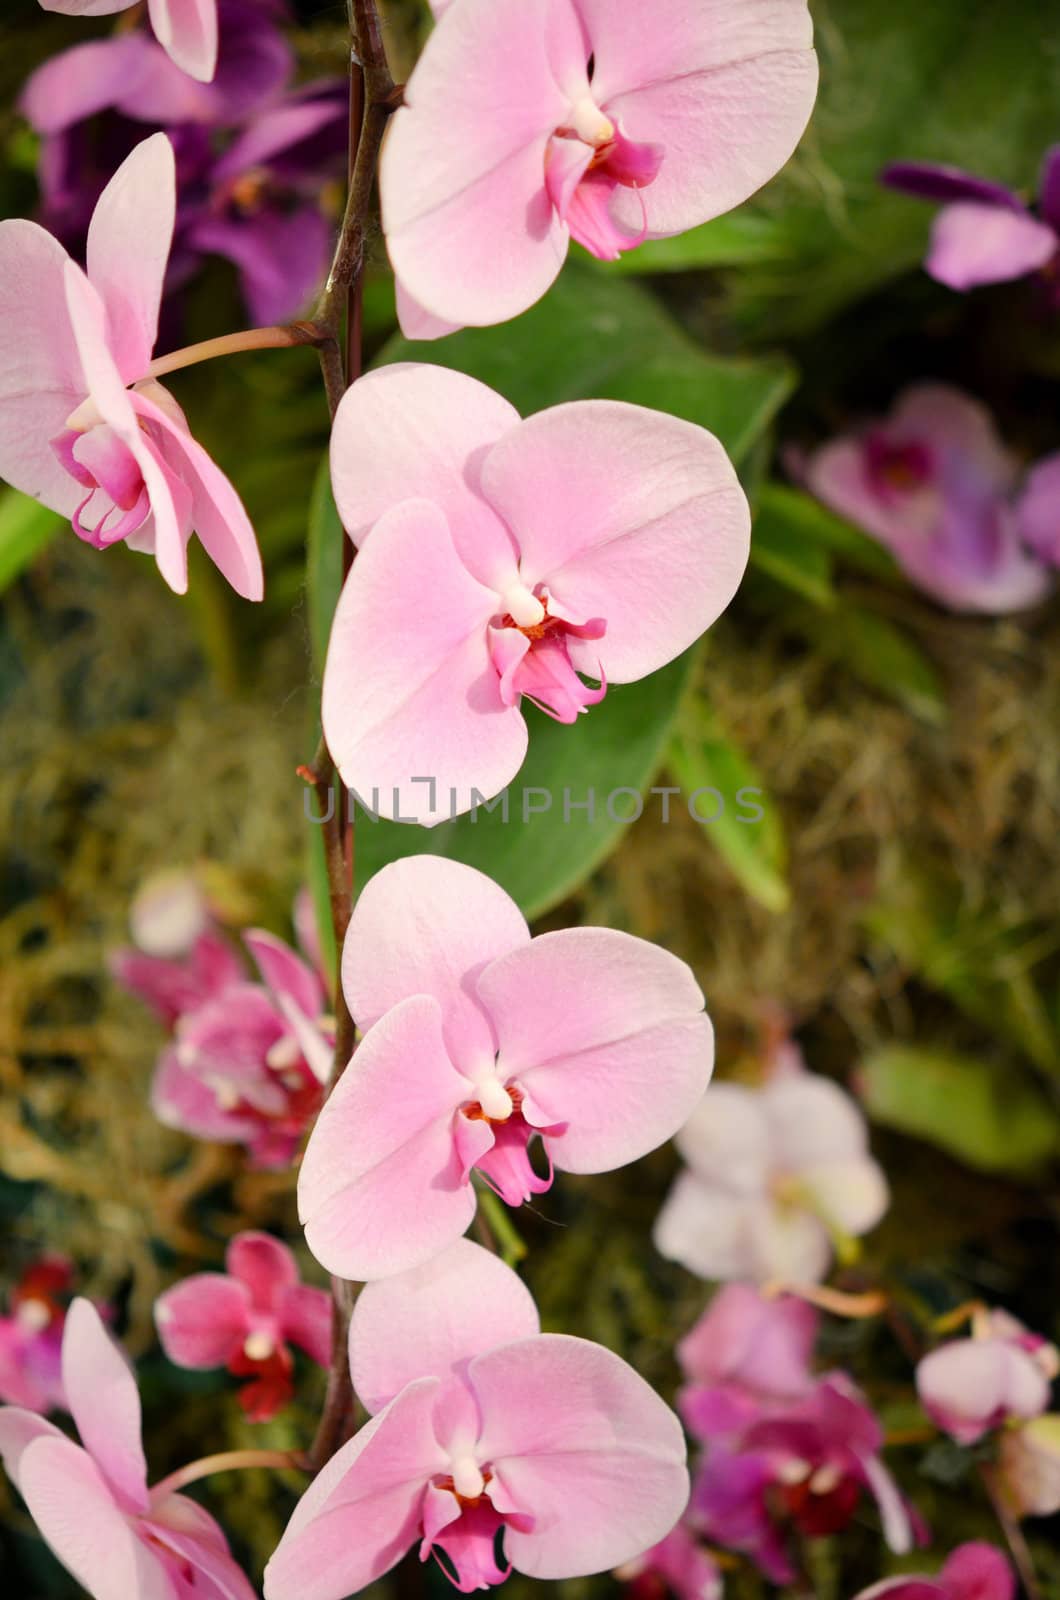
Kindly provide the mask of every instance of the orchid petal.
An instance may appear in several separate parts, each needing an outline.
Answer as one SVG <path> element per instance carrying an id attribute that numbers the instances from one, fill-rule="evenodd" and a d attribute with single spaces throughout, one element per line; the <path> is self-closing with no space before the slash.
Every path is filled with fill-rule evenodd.
<path id="1" fill-rule="evenodd" d="M 293 1254 L 285 1244 L 266 1233 L 247 1231 L 233 1237 L 226 1250 L 225 1265 L 229 1275 L 246 1286 L 253 1306 L 260 1311 L 275 1311 L 282 1293 L 298 1282 L 298 1269 Z"/>
<path id="2" fill-rule="evenodd" d="M 147 1504 L 146 1465 L 141 1440 L 141 1407 L 135 1377 L 125 1356 L 106 1331 L 96 1308 L 81 1296 L 71 1304 L 64 1325 L 62 1371 L 69 1407 L 83 1444 L 120 1498 L 133 1510 L 143 1510 Z"/>
<path id="3" fill-rule="evenodd" d="M 499 1492 L 490 1495 L 497 1510 L 499 1494 L 534 1522 L 529 1532 L 510 1525 L 505 1534 L 507 1556 L 522 1573 L 543 1579 L 576 1577 L 614 1567 L 656 1544 L 675 1524 L 689 1499 L 684 1438 L 677 1418 L 635 1371 L 606 1348 L 566 1335 L 546 1335 L 494 1349 L 472 1361 L 468 1376 L 481 1406 L 483 1424 L 477 1450 L 492 1465 Z"/>
<path id="4" fill-rule="evenodd" d="M 320 1017 L 324 1009 L 323 989 L 317 974 L 284 942 L 272 934 L 260 929 L 249 929 L 244 932 L 243 941 L 253 958 L 266 985 L 276 997 L 289 997 L 308 1020 Z"/>
<path id="5" fill-rule="evenodd" d="M 168 1358 L 177 1365 L 190 1369 L 208 1369 L 226 1365 L 234 1350 L 240 1347 L 251 1329 L 249 1295 L 244 1286 L 219 1273 L 199 1273 L 186 1278 L 162 1294 L 155 1303 L 155 1320 L 160 1340 Z"/>
<path id="6" fill-rule="evenodd" d="M 148 0 L 149 15 L 153 29 L 160 43 L 174 62 L 193 78 L 201 82 L 211 82 L 216 72 L 218 44 L 218 0 Z"/>
<path id="7" fill-rule="evenodd" d="M 495 1347 L 540 1334 L 540 1323 L 532 1295 L 513 1270 L 488 1251 L 466 1239 L 459 1239 L 423 1266 L 365 1286 L 357 1300 L 350 1328 L 351 1373 L 355 1390 L 370 1414 L 380 1410 L 408 1383 L 419 1377 L 436 1377 L 446 1382 L 462 1373 L 470 1360 Z"/>
<path id="8" fill-rule="evenodd" d="M 1028 213 L 969 201 L 950 204 L 939 213 L 932 228 L 931 243 L 925 266 L 930 275 L 954 290 L 963 291 L 986 284 L 1013 281 L 1041 268 L 1058 252 L 1060 240 L 1052 227 Z"/>
<path id="9" fill-rule="evenodd" d="M 514 1080 L 532 1096 L 535 1115 L 568 1128 L 546 1139 L 550 1156 L 560 1169 L 577 1172 L 602 1172 L 635 1160 L 671 1137 L 685 1122 L 707 1086 L 713 1062 L 713 1031 L 702 1009 L 703 997 L 690 969 L 670 953 L 631 935 L 610 929 L 574 928 L 545 934 L 490 964 L 477 980 L 478 991 L 497 1029 L 497 1071 L 503 1080 Z"/>
<path id="10" fill-rule="evenodd" d="M 529 736 L 520 710 L 504 705 L 489 652 L 486 626 L 497 605 L 496 595 L 476 582 L 460 562 L 442 512 L 424 500 L 408 500 L 393 507 L 377 523 L 342 591 L 333 623 L 324 675 L 322 715 L 326 739 L 346 786 L 385 817 L 431 825 L 494 796 L 515 776 L 524 758 Z"/>
<path id="11" fill-rule="evenodd" d="M 466 1066 L 495 1055 L 496 1045 L 490 1021 L 477 992 L 477 980 L 488 963 L 530 943 L 529 928 L 514 901 L 491 879 L 469 866 L 436 856 L 416 855 L 387 865 L 369 880 L 357 900 L 342 953 L 342 985 L 352 1013 L 362 1031 L 369 1029 L 395 1004 L 413 994 L 432 995 L 442 1009 L 445 1042 L 453 1060 Z"/>
<path id="12" fill-rule="evenodd" d="M 474 1092 L 453 1068 L 443 1044 L 440 1006 L 430 997 L 414 996 L 394 1007 L 368 1033 L 323 1108 L 312 1132 L 299 1175 L 298 1202 L 309 1248 L 326 1269 L 356 1281 L 386 1276 L 426 1261 L 463 1232 L 475 1211 L 474 1190 L 462 1177 L 451 1126 L 456 1107 Z"/>
<path id="13" fill-rule="evenodd" d="M 106 305 L 108 346 L 125 384 L 144 377 L 157 339 L 159 308 L 174 230 L 176 210 L 176 170 L 173 146 L 161 131 L 138 144 L 107 184 L 97 204 L 87 234 L 87 275 Z"/>
<path id="14" fill-rule="evenodd" d="M 15 1405 L 5 1405 L 0 1408 L 0 1459 L 8 1476 L 15 1485 L 19 1485 L 20 1466 L 23 1455 L 30 1445 L 42 1438 L 52 1438 L 65 1440 L 66 1436 L 57 1427 L 35 1412 Z"/>
<path id="15" fill-rule="evenodd" d="M 603 617 L 607 633 L 588 643 L 569 640 L 574 665 L 589 672 L 597 661 L 610 682 L 634 681 L 661 667 L 691 645 L 730 603 L 745 569 L 750 543 L 750 513 L 733 467 L 718 441 L 704 429 L 681 419 L 618 402 L 588 401 L 564 404 L 531 417 L 493 446 L 482 465 L 482 491 L 513 530 L 519 545 L 521 581 L 530 589 L 543 582 L 563 607 L 585 618 Z"/>
<path id="16" fill-rule="evenodd" d="M 325 1367 L 330 1366 L 332 1327 L 332 1296 L 328 1291 L 304 1284 L 295 1284 L 282 1291 L 278 1300 L 277 1314 L 283 1336 L 318 1364 Z"/>

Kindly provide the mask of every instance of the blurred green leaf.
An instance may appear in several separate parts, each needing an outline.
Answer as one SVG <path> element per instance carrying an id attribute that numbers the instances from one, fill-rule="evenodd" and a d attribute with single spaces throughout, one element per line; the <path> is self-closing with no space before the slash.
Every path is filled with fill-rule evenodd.
<path id="1" fill-rule="evenodd" d="M 648 292 L 633 282 L 603 277 L 574 262 L 567 267 L 549 294 L 517 321 L 499 327 L 465 330 L 428 345 L 395 337 L 384 347 L 379 363 L 410 360 L 428 361 L 466 372 L 503 393 L 524 415 L 566 401 L 590 397 L 622 400 L 667 411 L 708 428 L 718 436 L 738 466 L 795 388 L 795 371 L 783 357 L 739 360 L 710 355 L 692 341 Z"/>
<path id="2" fill-rule="evenodd" d="M 772 220 L 743 207 L 673 237 L 647 241 L 636 249 L 624 252 L 616 262 L 603 263 L 589 257 L 595 270 L 605 274 L 626 276 L 676 272 L 761 262 L 775 259 L 782 250 L 782 242 Z"/>
<path id="3" fill-rule="evenodd" d="M 6 589 L 26 568 L 63 527 L 64 520 L 32 498 L 10 488 L 2 488 L 0 492 L 0 592 Z"/>
<path id="4" fill-rule="evenodd" d="M 867 1109 L 876 1120 L 899 1131 L 926 1140 L 975 1169 L 1029 1178 L 1057 1151 L 1060 1129 L 1054 1109 L 1030 1084 L 979 1059 L 924 1047 L 891 1045 L 878 1050 L 865 1061 L 859 1071 L 860 1086 Z"/>
<path id="5" fill-rule="evenodd" d="M 575 890 L 612 848 L 640 806 L 639 797 L 659 767 L 680 697 L 692 670 L 694 650 L 641 682 L 612 688 L 602 702 L 571 727 L 562 725 L 523 702 L 531 732 L 528 757 L 508 793 L 507 814 L 502 802 L 429 829 L 371 819 L 358 812 L 357 853 L 359 883 L 393 859 L 424 852 L 451 857 L 472 865 L 496 879 L 530 917 L 538 916 Z M 593 815 L 581 807 L 593 794 Z M 445 791 L 439 791 L 438 804 L 445 805 Z"/>
<path id="6" fill-rule="evenodd" d="M 681 715 L 678 730 L 667 752 L 667 766 L 687 799 L 700 789 L 716 789 L 722 798 L 721 814 L 703 829 L 749 894 L 767 909 L 777 913 L 785 911 L 791 902 L 787 873 L 787 843 L 781 819 L 762 782 L 761 776 L 745 754 L 725 736 L 709 706 L 698 696 L 688 702 Z M 742 801 L 737 798 L 748 791 L 751 797 Z"/>
<path id="7" fill-rule="evenodd" d="M 890 577 L 897 575 L 899 570 L 892 556 L 884 547 L 802 490 L 776 482 L 763 485 L 757 497 L 758 515 L 783 526 L 792 539 L 798 538 L 806 545 L 830 552 L 847 565 L 871 576 Z"/>
<path id="8" fill-rule="evenodd" d="M 948 715 L 943 689 L 934 667 L 918 646 L 892 623 L 867 609 L 845 602 L 830 612 L 817 611 L 792 618 L 817 651 L 840 662 L 860 680 L 898 702 L 922 720 L 940 726 Z"/>
<path id="9" fill-rule="evenodd" d="M 751 565 L 818 607 L 829 609 L 835 606 L 838 598 L 832 582 L 832 561 L 828 550 L 804 537 L 800 530 L 771 507 L 767 500 L 760 497 L 754 517 L 750 558 Z"/>
<path id="10" fill-rule="evenodd" d="M 307 874 L 321 946 L 323 968 L 330 984 L 337 969 L 337 948 L 331 914 L 331 907 L 322 826 L 317 823 L 308 823 L 307 858 Z M 312 799 L 305 801 L 307 808 L 313 805 Z"/>
<path id="11" fill-rule="evenodd" d="M 345 537 L 331 491 L 329 463 L 326 454 L 318 468 L 311 495 L 306 552 L 306 583 L 310 638 L 314 665 L 318 675 L 322 674 L 332 622 L 342 584 Z"/>

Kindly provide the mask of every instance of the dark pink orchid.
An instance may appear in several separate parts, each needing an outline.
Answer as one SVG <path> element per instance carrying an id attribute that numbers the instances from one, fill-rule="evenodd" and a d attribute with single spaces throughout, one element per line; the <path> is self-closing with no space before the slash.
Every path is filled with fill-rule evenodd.
<path id="1" fill-rule="evenodd" d="M 176 199 L 173 147 L 161 133 L 138 146 L 104 190 L 89 229 L 86 273 L 69 258 L 60 244 L 31 221 L 0 221 L 0 477 L 69 518 L 78 536 L 101 551 L 119 542 L 153 553 L 164 578 L 179 593 L 187 589 L 187 546 L 193 530 L 232 587 L 247 598 L 261 599 L 264 579 L 254 533 L 235 489 L 194 438 L 176 401 L 150 376 L 163 280 L 173 232 Z"/>
<path id="2" fill-rule="evenodd" d="M 239 1402 L 251 1422 L 269 1421 L 293 1397 L 293 1359 L 288 1345 L 294 1345 L 323 1367 L 329 1364 L 331 1344 L 331 1297 L 328 1291 L 300 1283 L 295 1257 L 283 1243 L 263 1233 L 246 1232 L 232 1238 L 225 1255 L 226 1273 L 204 1272 L 188 1277 L 161 1295 L 155 1305 L 156 1328 L 167 1356 L 178 1366 L 198 1370 L 225 1366 L 233 1375 L 250 1379 L 239 1392 Z"/>
<path id="3" fill-rule="evenodd" d="M 1008 1560 L 996 1547 L 980 1542 L 972 1542 L 959 1546 L 950 1556 L 936 1575 L 910 1573 L 883 1580 L 862 1591 L 855 1600 L 1015 1600 L 1016 1586 L 1014 1575 Z"/>
<path id="4" fill-rule="evenodd" d="M 1040 176 L 1037 216 L 1009 188 L 946 165 L 906 162 L 889 165 L 880 176 L 890 188 L 943 205 L 933 227 L 926 269 L 937 280 L 958 291 L 1038 274 L 1059 304 L 1057 268 L 1060 263 L 1060 145 L 1047 151 Z"/>
<path id="5" fill-rule="evenodd" d="M 86 1299 L 76 1299 L 67 1316 L 62 1349 L 62 1377 L 68 1404 L 80 1437 L 80 1445 L 32 1411 L 11 1407 L 0 1408 L 0 1456 L 49 1547 L 94 1600 L 255 1600 L 252 1588 L 233 1560 L 221 1529 L 201 1505 L 161 1483 L 149 1489 L 141 1438 L 141 1409 L 134 1374 L 104 1329 L 98 1313 Z"/>
<path id="6" fill-rule="evenodd" d="M 606 1349 L 580 1338 L 541 1334 L 534 1300 L 511 1269 L 477 1245 L 460 1239 L 424 1267 L 367 1286 L 358 1298 L 350 1328 L 350 1366 L 355 1390 L 372 1419 L 325 1465 L 299 1503 L 265 1574 L 265 1600 L 342 1600 L 387 1573 L 411 1547 L 425 1560 L 432 1554 L 463 1594 L 500 1583 L 512 1569 L 546 1581 L 603 1571 L 639 1556 L 672 1530 L 688 1499 L 684 1441 L 677 1418 L 629 1366 Z"/>
<path id="7" fill-rule="evenodd" d="M 687 1380 L 678 1397 L 678 1406 L 691 1432 L 701 1439 L 734 1432 L 772 1406 L 784 1407 L 811 1394 L 815 1381 L 809 1367 L 820 1319 L 805 1301 L 789 1295 L 766 1298 L 748 1284 L 732 1283 L 720 1289 L 699 1321 L 677 1346 L 677 1357 Z"/>
<path id="8" fill-rule="evenodd" d="M 723 1584 L 720 1568 L 683 1520 L 658 1545 L 616 1571 L 615 1576 L 624 1583 L 631 1600 L 664 1600 L 668 1595 L 677 1600 L 722 1600 Z"/>
<path id="9" fill-rule="evenodd" d="M 72 1264 L 64 1257 L 47 1256 L 29 1266 L 9 1294 L 7 1316 L 0 1315 L 0 1401 L 40 1413 L 66 1406 L 61 1374 L 61 1345 L 66 1312 L 65 1301 L 73 1276 Z"/>

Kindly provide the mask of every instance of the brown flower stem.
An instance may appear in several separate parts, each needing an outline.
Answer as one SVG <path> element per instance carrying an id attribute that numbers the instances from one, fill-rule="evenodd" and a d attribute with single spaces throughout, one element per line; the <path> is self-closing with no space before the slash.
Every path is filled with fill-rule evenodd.
<path id="1" fill-rule="evenodd" d="M 312 322 L 325 336 L 319 346 L 322 376 L 332 420 L 346 390 L 362 372 L 362 298 L 365 249 L 375 176 L 383 134 L 397 100 L 385 53 L 375 0 L 349 0 L 351 38 L 349 179 L 345 210 L 333 263 Z M 337 770 L 323 737 L 308 775 L 315 788 L 322 826 L 332 922 L 339 960 L 351 914 L 354 876 L 354 833 L 350 802 L 344 786 L 333 803 L 331 790 Z M 355 1421 L 355 1404 L 348 1364 L 348 1330 L 357 1289 L 352 1283 L 333 1277 L 332 1351 L 325 1403 L 315 1437 L 306 1458 L 309 1471 L 317 1472 L 351 1434 Z M 352 1055 L 355 1031 L 337 971 L 335 985 L 336 1040 L 329 1090 L 333 1089 Z M 343 532 L 343 573 L 348 573 L 353 557 L 353 544 Z"/>
<path id="2" fill-rule="evenodd" d="M 174 371 L 229 355 L 266 349 L 313 346 L 322 347 L 331 337 L 323 327 L 313 322 L 298 322 L 287 325 L 271 326 L 237 332 L 205 340 L 153 360 L 144 375 L 146 379 L 156 379 Z"/>
<path id="3" fill-rule="evenodd" d="M 1042 1591 L 1039 1583 L 1032 1556 L 1018 1519 L 1007 1502 L 995 1470 L 990 1464 L 980 1465 L 980 1477 L 1005 1539 L 1027 1600 L 1042 1600 Z"/>
<path id="4" fill-rule="evenodd" d="M 248 1449 L 224 1452 L 199 1459 L 172 1473 L 153 1486 L 150 1491 L 152 1502 L 156 1503 L 192 1483 L 221 1472 L 249 1468 L 291 1469 L 299 1466 L 297 1457 L 293 1452 L 277 1450 Z"/>

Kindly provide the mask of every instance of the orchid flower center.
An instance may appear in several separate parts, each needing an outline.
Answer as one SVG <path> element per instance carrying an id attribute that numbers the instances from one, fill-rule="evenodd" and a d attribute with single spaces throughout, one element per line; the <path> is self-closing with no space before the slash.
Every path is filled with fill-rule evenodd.
<path id="1" fill-rule="evenodd" d="M 658 175 L 664 156 L 663 146 L 633 141 L 624 134 L 618 124 L 597 104 L 590 91 L 572 102 L 565 122 L 557 127 L 546 149 L 545 168 L 546 189 L 556 213 L 578 243 L 602 260 L 611 260 L 642 242 L 648 231 L 647 212 L 638 192 L 650 186 Z M 616 203 L 619 190 L 635 191 L 639 202 L 639 227 L 631 229 L 628 215 Z"/>
<path id="2" fill-rule="evenodd" d="M 600 639 L 607 629 L 604 619 L 577 620 L 556 603 L 545 586 L 539 584 L 534 592 L 519 582 L 499 596 L 501 610 L 490 626 L 491 659 L 499 675 L 501 700 L 506 705 L 515 705 L 523 694 L 554 719 L 568 724 L 603 698 L 607 687 L 601 667 L 585 659 L 579 642 Z M 588 688 L 579 674 L 586 669 L 600 680 L 598 689 Z"/>
<path id="3" fill-rule="evenodd" d="M 871 487 L 881 499 L 891 502 L 929 487 L 936 474 L 936 463 L 932 450 L 921 441 L 894 439 L 877 430 L 866 438 L 866 471 Z"/>

